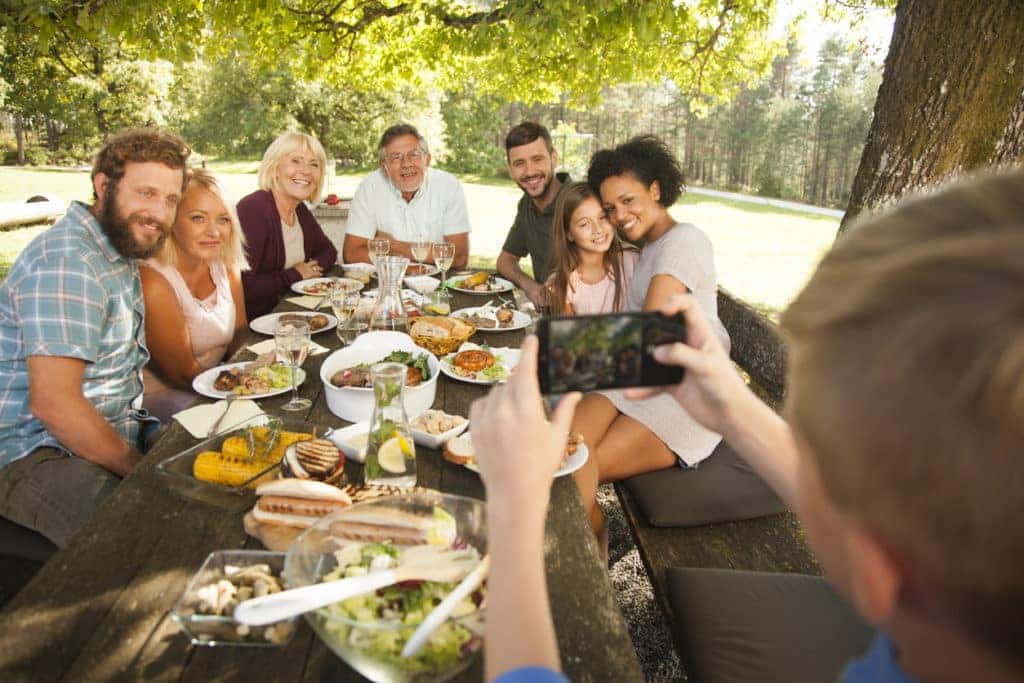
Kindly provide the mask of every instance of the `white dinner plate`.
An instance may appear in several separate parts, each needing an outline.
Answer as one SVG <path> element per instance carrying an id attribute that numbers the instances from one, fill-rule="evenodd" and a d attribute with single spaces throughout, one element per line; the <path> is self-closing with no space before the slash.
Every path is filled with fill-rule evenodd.
<path id="1" fill-rule="evenodd" d="M 194 378 L 192 385 L 193 390 L 199 394 L 210 398 L 221 399 L 228 397 L 232 392 L 216 390 L 213 385 L 220 372 L 238 367 L 247 366 L 249 362 L 226 364 L 211 368 L 201 373 Z M 290 383 L 287 387 L 272 389 L 266 393 L 244 395 L 243 398 L 250 399 L 259 399 L 279 395 L 291 391 Z M 302 385 L 306 377 L 305 370 L 298 368 L 296 378 L 296 386 Z"/>
<path id="2" fill-rule="evenodd" d="M 441 271 L 439 269 L 436 265 L 427 263 L 419 264 L 420 263 L 411 262 L 407 268 L 404 277 L 410 277 L 429 276 L 437 274 Z"/>
<path id="3" fill-rule="evenodd" d="M 490 295 L 506 293 L 510 292 L 514 290 L 514 284 L 506 279 L 499 277 L 495 277 L 494 280 L 498 288 L 485 291 L 479 291 L 471 289 L 466 289 L 456 286 L 455 283 L 463 281 L 469 275 L 449 277 L 446 281 L 446 286 L 454 290 L 459 292 L 477 295 Z"/>
<path id="4" fill-rule="evenodd" d="M 347 291 L 359 291 L 363 289 L 365 283 L 349 278 L 327 277 L 322 277 L 318 278 L 310 278 L 296 282 L 291 285 L 291 290 L 297 294 L 318 297 L 324 297 L 328 292 L 315 289 L 312 292 L 307 290 L 323 284 L 342 284 Z"/>
<path id="5" fill-rule="evenodd" d="M 493 385 L 507 380 L 498 381 L 461 376 L 452 369 L 451 359 L 456 354 L 452 353 L 440 359 L 440 368 L 442 373 L 455 380 L 482 385 Z M 500 356 L 504 366 L 510 373 L 520 360 L 521 353 L 519 349 L 489 347 L 488 349 L 496 358 Z M 480 346 L 468 342 L 459 347 L 459 351 L 482 348 Z"/>
<path id="6" fill-rule="evenodd" d="M 577 449 L 556 472 L 554 476 L 559 477 L 572 473 L 581 468 L 587 460 L 589 456 L 589 451 L 586 445 L 582 444 Z M 470 463 L 463 466 L 472 471 L 479 473 L 479 467 L 474 463 Z"/>
<path id="7" fill-rule="evenodd" d="M 311 318 L 316 315 L 322 315 L 326 317 L 328 321 L 327 325 L 316 330 L 310 329 L 311 334 L 318 334 L 336 328 L 339 321 L 334 315 L 324 313 L 292 311 L 285 313 L 272 313 L 257 318 L 250 322 L 250 328 L 257 333 L 274 336 L 279 326 L 278 320 L 281 315 L 296 315 Z"/>
<path id="8" fill-rule="evenodd" d="M 512 310 L 513 317 L 511 326 L 490 328 L 481 326 L 476 326 L 477 332 L 490 333 L 503 332 L 524 329 L 530 324 L 531 320 L 530 316 L 522 311 Z M 462 318 L 467 318 L 474 314 L 480 314 L 484 317 L 489 318 L 493 318 L 496 307 L 490 306 L 485 307 L 479 307 L 465 308 L 456 311 L 451 315 Z"/>

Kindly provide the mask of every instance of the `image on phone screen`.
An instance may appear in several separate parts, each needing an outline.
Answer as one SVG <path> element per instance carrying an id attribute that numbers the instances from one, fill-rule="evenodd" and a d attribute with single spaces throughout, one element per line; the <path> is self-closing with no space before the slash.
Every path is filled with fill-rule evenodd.
<path id="1" fill-rule="evenodd" d="M 633 317 L 609 317 L 595 318 L 563 318 L 551 320 L 549 326 L 549 367 L 552 393 L 562 393 L 575 388 L 592 388 L 614 386 L 637 386 L 641 377 L 641 353 L 643 340 L 644 320 Z"/>

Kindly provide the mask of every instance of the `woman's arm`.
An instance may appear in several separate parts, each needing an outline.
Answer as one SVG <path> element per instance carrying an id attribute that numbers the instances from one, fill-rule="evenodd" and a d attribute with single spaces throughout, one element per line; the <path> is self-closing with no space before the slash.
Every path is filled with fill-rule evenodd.
<path id="1" fill-rule="evenodd" d="M 665 274 L 658 274 L 652 278 L 646 294 L 643 307 L 645 311 L 658 310 L 665 306 L 673 297 L 690 292 L 689 288 L 673 276 Z"/>
<path id="2" fill-rule="evenodd" d="M 193 355 L 189 330 L 180 304 L 171 285 L 162 274 L 152 268 L 143 266 L 139 268 L 145 304 L 145 327 L 147 346 L 151 355 L 151 362 L 166 381 L 179 388 L 188 388 L 195 376 L 203 370 Z"/>
<path id="3" fill-rule="evenodd" d="M 323 273 L 327 273 L 337 262 L 337 251 L 333 244 L 323 231 L 317 220 L 303 203 L 297 209 L 302 227 L 304 239 L 304 248 L 306 260 L 315 259 L 320 265 Z"/>
<path id="4" fill-rule="evenodd" d="M 282 227 L 271 198 L 270 205 L 251 195 L 239 203 L 237 207 L 238 218 L 246 238 L 246 247 L 250 269 L 242 273 L 242 279 L 246 300 L 253 301 L 277 298 L 290 289 L 291 284 L 303 278 L 295 268 L 282 269 L 283 263 L 277 261 L 270 252 L 270 243 L 276 230 L 279 234 Z"/>
<path id="5" fill-rule="evenodd" d="M 241 345 L 247 329 L 247 320 L 243 289 L 240 270 L 236 267 L 228 269 L 228 280 L 235 309 L 235 321 L 233 337 L 226 351 L 225 358 L 231 357 Z"/>

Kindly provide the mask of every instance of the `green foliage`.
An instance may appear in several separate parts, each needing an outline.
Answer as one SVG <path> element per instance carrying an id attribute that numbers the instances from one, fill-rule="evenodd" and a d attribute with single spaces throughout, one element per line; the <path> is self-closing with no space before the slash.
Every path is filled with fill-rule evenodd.
<path id="1" fill-rule="evenodd" d="M 500 139 L 503 126 L 502 107 L 503 101 L 494 95 L 476 96 L 475 85 L 471 84 L 458 91 L 447 93 L 440 108 L 447 132 L 448 157 L 443 165 L 447 170 L 457 173 L 466 173 L 486 175 L 496 175 L 505 168 L 504 142 Z"/>

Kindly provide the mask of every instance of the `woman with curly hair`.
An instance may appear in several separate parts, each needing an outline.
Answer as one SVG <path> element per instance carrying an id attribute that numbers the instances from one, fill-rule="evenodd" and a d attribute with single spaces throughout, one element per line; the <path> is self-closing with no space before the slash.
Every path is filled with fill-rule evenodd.
<path id="1" fill-rule="evenodd" d="M 598 151 L 591 160 L 587 181 L 593 191 L 598 194 L 609 220 L 631 242 L 642 246 L 623 309 L 627 311 L 658 310 L 674 295 L 693 292 L 708 315 L 724 345 L 728 346 L 728 335 L 717 317 L 717 286 L 712 244 L 705 234 L 694 225 L 677 221 L 668 211 L 683 192 L 683 174 L 675 157 L 663 142 L 652 136 L 639 136 L 610 150 Z M 627 400 L 621 391 L 602 391 L 585 395 L 576 412 L 572 429 L 582 433 L 592 456 L 574 475 L 594 529 L 604 545 L 607 539 L 603 516 L 596 500 L 597 485 L 676 465 L 691 468 L 712 454 L 722 437 L 703 428 L 665 393 L 645 400 Z"/>

